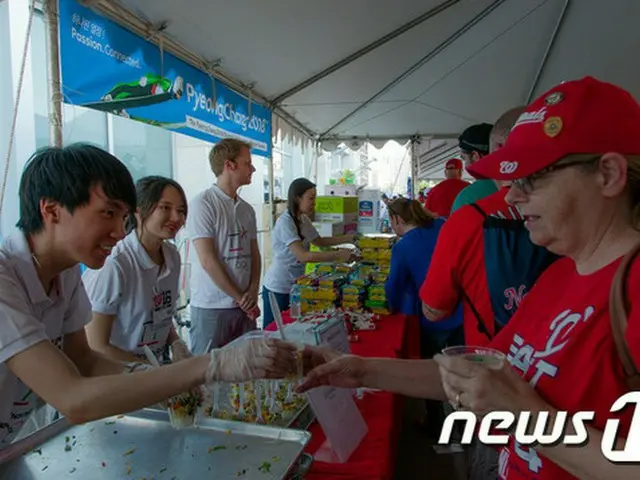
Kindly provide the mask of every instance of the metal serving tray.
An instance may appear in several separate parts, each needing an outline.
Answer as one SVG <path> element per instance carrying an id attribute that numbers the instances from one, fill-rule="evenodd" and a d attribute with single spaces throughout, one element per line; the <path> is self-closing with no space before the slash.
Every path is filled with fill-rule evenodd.
<path id="1" fill-rule="evenodd" d="M 302 453 L 311 436 L 305 431 L 213 419 L 199 420 L 197 427 L 179 430 L 173 428 L 165 411 L 146 409 L 129 414 L 75 426 L 62 419 L 34 434 L 0 451 L 0 480 L 81 479 L 139 479 L 153 480 L 224 479 L 284 479 L 291 475 L 301 474 L 295 470 L 301 466 L 308 470 L 310 458 Z"/>

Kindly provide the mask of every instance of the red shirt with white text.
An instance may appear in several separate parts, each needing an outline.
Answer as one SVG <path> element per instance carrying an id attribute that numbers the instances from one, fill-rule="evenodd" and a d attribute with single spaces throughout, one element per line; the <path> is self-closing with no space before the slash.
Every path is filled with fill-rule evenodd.
<path id="1" fill-rule="evenodd" d="M 589 275 L 581 275 L 576 272 L 575 263 L 570 258 L 562 258 L 548 268 L 530 291 L 509 323 L 497 336 L 491 346 L 505 353 L 514 369 L 530 383 L 544 400 L 558 410 L 573 413 L 580 411 L 595 411 L 595 420 L 586 425 L 602 431 L 608 418 L 621 418 L 619 435 L 626 437 L 634 408 L 627 408 L 620 413 L 610 413 L 611 405 L 628 390 L 611 331 L 609 311 L 609 291 L 619 260 Z M 500 454 L 500 479 L 561 480 L 576 478 L 534 449 L 518 445 L 512 436 L 509 447 L 503 447 Z M 627 344 L 636 364 L 640 366 L 640 301 L 631 302 L 626 335 Z M 640 260 L 633 266 L 628 282 L 628 292 L 637 292 L 640 287 Z M 596 446 L 600 454 L 600 443 Z M 630 298 L 638 298 L 631 293 Z"/>

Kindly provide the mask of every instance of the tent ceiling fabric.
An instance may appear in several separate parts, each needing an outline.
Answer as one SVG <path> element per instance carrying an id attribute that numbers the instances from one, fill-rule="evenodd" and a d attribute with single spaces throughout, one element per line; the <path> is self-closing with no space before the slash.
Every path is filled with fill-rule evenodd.
<path id="1" fill-rule="evenodd" d="M 255 83 L 255 90 L 272 100 L 312 76 L 440 4 L 445 0 L 366 0 L 302 2 L 298 0 L 256 1 L 189 0 L 181 3 L 170 0 L 114 0 L 139 17 L 154 23 L 168 21 L 166 34 L 205 60 L 222 59 L 221 70 L 245 84 Z M 412 74 L 329 133 L 341 137 L 362 137 L 405 138 L 418 134 L 454 138 L 471 123 L 492 122 L 506 109 L 525 103 L 567 0 L 505 0 L 489 14 Z M 409 68 L 472 20 L 496 0 L 460 0 L 433 17 L 284 100 L 281 106 L 315 133 L 322 134 L 380 91 Z M 630 61 L 626 53 L 640 50 L 640 40 L 633 21 L 640 16 L 640 3 L 636 0 L 572 0 L 534 92 L 535 96 L 559 82 L 590 75 L 619 84 L 639 96 L 640 63 Z"/>

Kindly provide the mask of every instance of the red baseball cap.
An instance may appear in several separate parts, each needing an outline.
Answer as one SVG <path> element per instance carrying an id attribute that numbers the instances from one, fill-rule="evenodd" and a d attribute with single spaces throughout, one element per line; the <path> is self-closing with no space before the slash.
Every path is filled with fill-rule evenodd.
<path id="1" fill-rule="evenodd" d="M 504 146 L 498 150 L 480 159 L 468 168 L 469 173 L 475 177 L 496 180 L 511 180 L 525 177 L 537 172 L 571 154 L 604 154 L 610 152 L 625 154 L 640 154 L 640 105 L 627 91 L 612 84 L 600 81 L 592 77 L 586 77 L 580 80 L 565 82 L 551 89 L 534 101 L 518 119 L 512 129 Z"/>
<path id="2" fill-rule="evenodd" d="M 445 165 L 445 169 L 456 168 L 454 169 L 462 170 L 463 166 L 463 163 L 461 159 L 454 158 L 447 161 Z"/>

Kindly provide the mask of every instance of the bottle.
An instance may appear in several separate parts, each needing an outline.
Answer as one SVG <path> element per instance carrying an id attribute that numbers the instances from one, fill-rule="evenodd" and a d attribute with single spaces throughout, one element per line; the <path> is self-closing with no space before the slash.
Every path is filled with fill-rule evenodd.
<path id="1" fill-rule="evenodd" d="M 300 285 L 294 284 L 290 291 L 290 314 L 292 318 L 301 318 L 301 307 L 300 302 L 301 304 L 300 291 Z"/>

